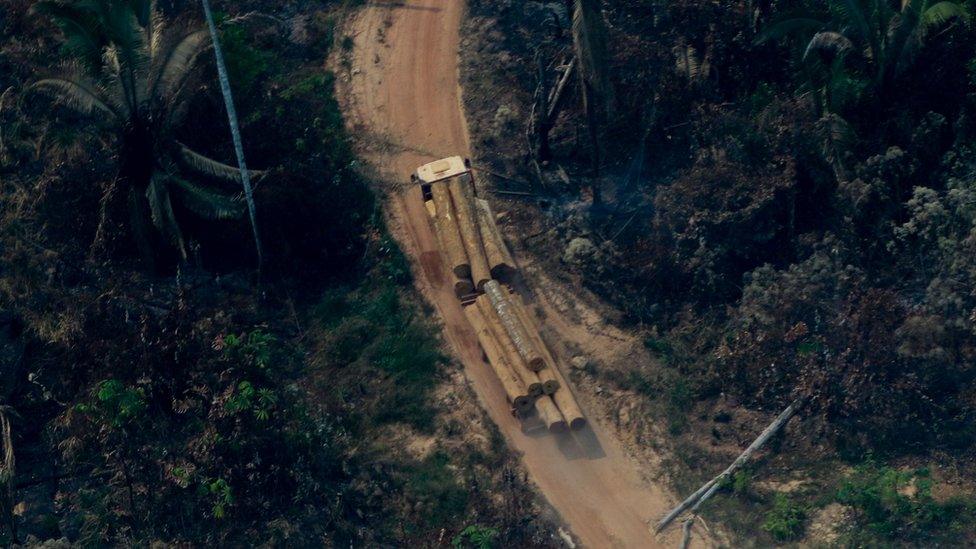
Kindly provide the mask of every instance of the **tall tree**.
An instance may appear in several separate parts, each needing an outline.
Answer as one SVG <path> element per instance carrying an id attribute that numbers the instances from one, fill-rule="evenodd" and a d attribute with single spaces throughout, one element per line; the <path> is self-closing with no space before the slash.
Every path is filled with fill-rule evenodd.
<path id="1" fill-rule="evenodd" d="M 203 7 L 213 45 L 219 80 L 223 98 L 228 118 L 237 161 L 248 209 L 258 260 L 259 269 L 263 264 L 264 255 L 262 242 L 260 238 L 256 215 L 256 209 L 253 197 L 253 191 L 248 170 L 247 171 L 237 116 L 226 67 L 223 56 L 216 27 L 210 5 L 209 0 L 202 0 Z"/>
<path id="2" fill-rule="evenodd" d="M 51 16 L 64 33 L 66 47 L 76 60 L 61 67 L 51 76 L 35 82 L 32 88 L 50 94 L 59 102 L 83 114 L 95 117 L 114 133 L 118 156 L 118 173 L 112 189 L 103 200 L 103 210 L 112 196 L 127 197 L 131 233 L 144 259 L 154 265 L 159 241 L 169 241 L 185 262 L 188 250 L 173 205 L 174 199 L 188 211 L 206 219 L 226 219 L 243 215 L 244 205 L 240 198 L 221 187 L 220 181 L 237 181 L 242 177 L 239 170 L 193 151 L 174 139 L 174 130 L 183 120 L 188 105 L 185 94 L 188 79 L 200 54 L 209 44 L 208 31 L 200 30 L 183 33 L 167 32 L 165 22 L 152 0 L 44 0 L 35 5 L 35 11 Z M 205 185 L 187 180 L 183 175 L 187 170 L 208 181 Z"/>
<path id="3" fill-rule="evenodd" d="M 603 17 L 601 0 L 574 0 L 572 24 L 573 47 L 579 74 L 583 101 L 593 151 L 592 156 L 593 173 L 592 192 L 594 205 L 601 204 L 601 195 L 599 182 L 600 172 L 600 153 L 599 128 L 602 122 L 611 114 L 613 102 L 613 92 L 608 70 L 609 60 L 607 49 L 607 28 Z"/>

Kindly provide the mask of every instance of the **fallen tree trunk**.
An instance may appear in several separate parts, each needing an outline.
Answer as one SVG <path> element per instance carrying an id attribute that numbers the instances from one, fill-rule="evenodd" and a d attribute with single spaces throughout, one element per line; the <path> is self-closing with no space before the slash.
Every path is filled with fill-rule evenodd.
<path id="1" fill-rule="evenodd" d="M 490 366 L 501 383 L 512 406 L 519 417 L 524 417 L 530 413 L 534 406 L 533 398 L 529 396 L 525 386 L 512 370 L 488 327 L 487 322 L 477 307 L 464 307 L 464 312 L 475 331 Z"/>
<path id="2" fill-rule="evenodd" d="M 446 182 L 440 181 L 431 184 L 431 190 L 436 213 L 435 229 L 440 235 L 442 239 L 442 249 L 454 274 L 458 277 L 463 279 L 471 277 L 471 266 L 461 239 L 457 221 Z"/>
<path id="3" fill-rule="evenodd" d="M 488 327 L 516 375 L 520 378 L 527 389 L 529 395 L 535 397 L 543 394 L 543 385 L 537 373 L 528 368 L 524 360 L 515 348 L 501 323 L 496 312 L 485 295 L 481 295 L 476 300 L 476 305 L 485 319 Z"/>
<path id="4" fill-rule="evenodd" d="M 804 403 L 804 399 L 796 399 L 780 413 L 774 421 L 766 427 L 758 437 L 724 471 L 707 482 L 694 493 L 673 509 L 657 524 L 656 531 L 660 532 L 682 513 L 690 507 L 694 512 L 717 491 L 726 479 L 731 477 L 734 472 L 750 459 L 753 454 L 764 446 L 767 441 L 781 429 Z"/>
<path id="5" fill-rule="evenodd" d="M 492 278 L 503 280 L 509 279 L 516 271 L 515 263 L 503 239 L 495 221 L 494 215 L 488 202 L 482 199 L 476 199 L 475 201 L 484 249 L 488 261 L 489 269 Z"/>
<path id="6" fill-rule="evenodd" d="M 539 377 L 544 381 L 543 388 L 545 392 L 545 378 L 542 374 L 548 374 L 555 382 L 558 389 L 551 394 L 553 399 L 571 428 L 577 430 L 585 426 L 586 420 L 570 387 L 558 366 L 554 357 L 545 343 L 542 339 L 541 334 L 520 297 L 515 297 L 515 308 L 528 332 L 545 357 L 548 367 L 539 371 Z"/>
<path id="7" fill-rule="evenodd" d="M 453 278 L 453 289 L 456 296 L 460 298 L 474 293 L 474 286 L 469 278 L 461 278 L 452 268 L 451 275 Z M 436 217 L 436 209 L 432 200 L 425 202 L 425 206 L 434 226 L 436 239 L 440 250 L 446 250 L 445 240 L 442 229 L 438 224 Z"/>
<path id="8" fill-rule="evenodd" d="M 470 174 L 462 174 L 449 180 L 448 187 L 453 203 L 463 246 L 469 260 L 472 281 L 479 290 L 491 279 L 491 275 L 486 257 L 474 202 L 473 181 Z"/>
<path id="9" fill-rule="evenodd" d="M 510 338 L 529 368 L 537 372 L 546 366 L 540 353 L 529 338 L 521 321 L 517 315 L 512 309 L 512 304 L 506 296 L 500 284 L 493 280 L 484 285 L 484 290 Z"/>

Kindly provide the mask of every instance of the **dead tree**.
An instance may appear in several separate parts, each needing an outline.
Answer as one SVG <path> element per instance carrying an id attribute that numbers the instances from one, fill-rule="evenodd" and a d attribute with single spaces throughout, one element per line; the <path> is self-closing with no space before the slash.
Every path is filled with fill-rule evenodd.
<path id="1" fill-rule="evenodd" d="M 782 428 L 804 403 L 804 399 L 800 398 L 795 400 L 780 413 L 762 432 L 724 471 L 707 482 L 696 491 L 668 513 L 657 525 L 656 531 L 660 532 L 685 511 L 690 510 L 691 514 L 685 523 L 685 545 L 690 538 L 691 523 L 696 515 L 699 508 L 706 501 L 744 464 L 776 434 Z"/>
<path id="2" fill-rule="evenodd" d="M 599 184 L 600 168 L 600 155 L 599 128 L 603 120 L 609 117 L 613 102 L 613 93 L 608 71 L 609 57 L 607 50 L 607 31 L 602 12 L 602 0 L 575 0 L 573 4 L 572 30 L 574 53 L 579 67 L 578 71 L 583 104 L 587 119 L 587 126 L 592 148 L 592 183 L 593 205 L 601 204 L 601 196 Z"/>

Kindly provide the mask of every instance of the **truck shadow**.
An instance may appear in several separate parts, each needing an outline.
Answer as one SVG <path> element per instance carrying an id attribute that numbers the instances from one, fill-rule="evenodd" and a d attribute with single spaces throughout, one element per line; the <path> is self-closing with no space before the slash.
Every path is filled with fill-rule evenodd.
<path id="1" fill-rule="evenodd" d="M 552 434 L 560 451 L 566 459 L 571 460 L 583 459 L 590 460 L 600 459 L 607 456 L 593 430 L 588 425 L 579 430 Z"/>

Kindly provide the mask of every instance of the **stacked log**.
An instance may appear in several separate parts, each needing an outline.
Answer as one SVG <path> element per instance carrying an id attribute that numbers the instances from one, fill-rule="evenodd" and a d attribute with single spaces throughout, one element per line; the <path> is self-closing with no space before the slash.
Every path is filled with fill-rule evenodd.
<path id="1" fill-rule="evenodd" d="M 520 298 L 516 297 L 512 300 L 514 304 L 513 309 L 519 316 L 526 327 L 527 332 L 531 334 L 536 345 L 545 356 L 548 367 L 543 370 L 551 373 L 560 388 L 551 395 L 553 399 L 572 429 L 577 430 L 585 426 L 586 420 L 569 386 L 558 367 L 552 354 L 542 339 L 540 333 Z"/>
<path id="2" fill-rule="evenodd" d="M 476 333 L 483 350 L 493 371 L 501 383 L 508 399 L 513 407 L 513 411 L 520 417 L 524 417 L 530 413 L 534 406 L 533 398 L 529 396 L 525 386 L 512 370 L 489 329 L 486 321 L 476 307 L 465 307 L 465 313 Z"/>
<path id="3" fill-rule="evenodd" d="M 475 202 L 485 254 L 488 261 L 490 273 L 493 279 L 505 280 L 510 278 L 516 271 L 515 263 L 504 241 L 495 221 L 494 215 L 488 202 L 482 199 L 476 199 Z"/>
<path id="4" fill-rule="evenodd" d="M 469 172 L 450 179 L 448 187 L 453 203 L 463 246 L 468 258 L 471 272 L 471 277 L 477 289 L 481 290 L 485 284 L 491 279 L 491 275 L 486 256 L 476 211 L 472 178 Z"/>
<path id="5" fill-rule="evenodd" d="M 544 386 L 536 372 L 528 368 L 526 363 L 512 343 L 505 330 L 496 312 L 485 295 L 481 295 L 476 300 L 476 305 L 484 318 L 488 327 L 515 374 L 520 378 L 527 389 L 529 395 L 535 397 L 543 394 Z"/>
<path id="6" fill-rule="evenodd" d="M 459 298 L 472 294 L 474 291 L 474 286 L 470 279 L 458 276 L 456 270 L 452 269 L 451 274 L 453 281 L 453 288 L 455 295 Z M 436 210 L 433 200 L 425 202 L 425 206 L 433 224 L 435 231 L 435 236 L 440 250 L 446 250 L 445 237 L 442 233 L 444 232 L 441 225 L 438 224 Z"/>
<path id="7" fill-rule="evenodd" d="M 436 212 L 435 229 L 442 240 L 442 247 L 452 271 L 459 278 L 464 279 L 471 278 L 472 270 L 459 229 L 459 225 L 446 182 L 442 181 L 431 184 L 431 191 Z"/>
<path id="8" fill-rule="evenodd" d="M 563 416 L 553 401 L 552 397 L 548 396 L 542 396 L 535 401 L 535 406 L 540 418 L 544 423 L 549 431 L 553 433 L 564 432 L 567 430 L 567 423 Z"/>
<path id="9" fill-rule="evenodd" d="M 514 311 L 511 303 L 506 296 L 501 286 L 497 281 L 491 280 L 483 286 L 485 293 L 517 350 L 531 370 L 538 371 L 544 368 L 545 364 L 541 355 L 530 340 L 522 323 Z"/>

